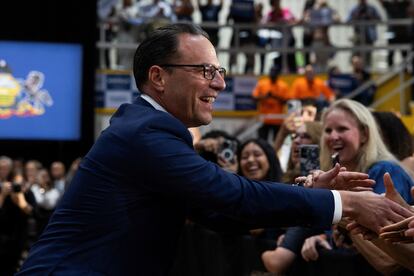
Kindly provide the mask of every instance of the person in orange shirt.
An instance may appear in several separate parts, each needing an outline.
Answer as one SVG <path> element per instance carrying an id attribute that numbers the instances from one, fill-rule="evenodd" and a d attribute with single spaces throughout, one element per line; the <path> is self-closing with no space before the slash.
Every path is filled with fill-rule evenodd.
<path id="1" fill-rule="evenodd" d="M 305 73 L 303 77 L 299 77 L 293 82 L 290 93 L 290 97 L 298 99 L 302 99 L 311 98 L 317 100 L 318 105 L 326 106 L 327 105 L 335 100 L 335 95 L 333 91 L 328 87 L 322 79 L 315 77 L 315 73 L 312 65 L 308 64 L 305 68 Z"/>
<path id="2" fill-rule="evenodd" d="M 289 88 L 286 82 L 278 78 L 281 69 L 277 66 L 273 66 L 270 70 L 269 76 L 259 80 L 252 93 L 252 97 L 258 101 L 258 111 L 260 115 L 267 115 L 271 114 L 280 115 L 283 113 L 283 108 L 285 101 L 289 99 Z M 265 140 L 269 139 L 273 140 L 284 119 L 266 118 L 263 119 L 263 125 L 259 128 L 258 133 L 259 137 Z M 268 137 L 270 133 L 271 137 Z"/>

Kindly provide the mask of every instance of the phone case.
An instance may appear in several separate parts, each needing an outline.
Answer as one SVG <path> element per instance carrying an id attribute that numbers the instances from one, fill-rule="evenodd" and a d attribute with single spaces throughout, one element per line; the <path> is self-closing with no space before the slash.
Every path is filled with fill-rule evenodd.
<path id="1" fill-rule="evenodd" d="M 313 145 L 302 145 L 299 147 L 300 159 L 300 172 L 302 176 L 304 176 L 308 175 L 311 171 L 320 169 L 319 154 L 319 146 L 315 144 L 311 144 Z"/>

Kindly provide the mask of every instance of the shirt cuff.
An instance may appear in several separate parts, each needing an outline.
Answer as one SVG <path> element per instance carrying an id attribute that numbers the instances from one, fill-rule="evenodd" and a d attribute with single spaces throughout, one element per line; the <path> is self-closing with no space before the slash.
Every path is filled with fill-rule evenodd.
<path id="1" fill-rule="evenodd" d="M 342 211 L 343 213 L 342 207 L 342 203 L 341 196 L 339 192 L 335 190 L 331 190 L 332 193 L 334 198 L 334 214 L 332 224 L 336 224 L 337 223 L 341 220 L 342 216 Z"/>

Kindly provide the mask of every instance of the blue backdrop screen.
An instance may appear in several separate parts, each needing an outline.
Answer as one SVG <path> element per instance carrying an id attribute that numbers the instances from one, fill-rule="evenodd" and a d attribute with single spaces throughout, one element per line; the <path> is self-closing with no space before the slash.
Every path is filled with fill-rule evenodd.
<path id="1" fill-rule="evenodd" d="M 80 140 L 81 114 L 82 68 L 82 46 L 77 44 L 47 43 L 0 41 L 0 139 L 17 140 Z"/>

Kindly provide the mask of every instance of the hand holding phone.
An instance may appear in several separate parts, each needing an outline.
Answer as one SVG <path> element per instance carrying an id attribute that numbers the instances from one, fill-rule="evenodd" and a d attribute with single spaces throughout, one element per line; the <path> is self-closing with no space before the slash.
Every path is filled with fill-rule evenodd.
<path id="1" fill-rule="evenodd" d="M 300 172 L 302 176 L 306 176 L 306 175 L 310 174 L 311 171 L 318 170 L 320 169 L 319 154 L 319 145 L 313 144 L 309 144 L 307 145 L 300 145 L 299 147 L 300 161 Z"/>
<path id="2" fill-rule="evenodd" d="M 300 116 L 302 107 L 301 101 L 296 99 L 292 99 L 287 101 L 287 108 L 288 114 L 292 114 L 294 113 Z"/>

